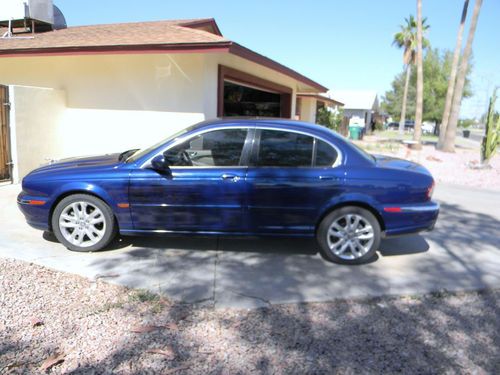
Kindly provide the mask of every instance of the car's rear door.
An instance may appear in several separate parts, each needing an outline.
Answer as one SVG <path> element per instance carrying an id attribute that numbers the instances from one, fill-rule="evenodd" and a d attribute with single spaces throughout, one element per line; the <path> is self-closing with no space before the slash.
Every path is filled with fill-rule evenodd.
<path id="1" fill-rule="evenodd" d="M 243 212 L 246 205 L 247 185 L 245 180 L 248 156 L 253 130 L 246 127 L 213 130 L 198 134 L 167 150 L 166 155 L 170 160 L 171 174 L 162 174 L 148 167 L 133 171 L 130 184 L 130 207 L 135 230 L 147 230 L 215 232 L 236 232 L 244 230 L 246 224 Z"/>
<path id="2" fill-rule="evenodd" d="M 314 230 L 315 222 L 323 205 L 336 196 L 340 191 L 343 179 L 343 174 L 340 169 L 336 167 L 341 157 L 338 149 L 325 141 L 306 134 L 282 129 L 262 128 L 257 128 L 250 163 L 247 174 L 247 180 L 249 192 L 248 205 L 251 231 L 258 233 L 282 233 L 299 234 L 310 233 Z"/>

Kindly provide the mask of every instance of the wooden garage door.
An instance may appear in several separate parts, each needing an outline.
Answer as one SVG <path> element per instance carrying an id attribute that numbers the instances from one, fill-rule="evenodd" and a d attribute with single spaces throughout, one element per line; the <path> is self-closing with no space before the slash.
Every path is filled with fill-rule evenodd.
<path id="1" fill-rule="evenodd" d="M 9 126 L 8 122 L 9 118 L 8 93 L 8 88 L 0 85 L 0 181 L 8 180 L 11 178 L 10 173 L 10 163 L 9 140 Z"/>

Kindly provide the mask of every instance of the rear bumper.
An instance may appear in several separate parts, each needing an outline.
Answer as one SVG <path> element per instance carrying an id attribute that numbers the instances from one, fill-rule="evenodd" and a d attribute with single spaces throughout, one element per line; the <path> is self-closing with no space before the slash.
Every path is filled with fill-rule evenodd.
<path id="1" fill-rule="evenodd" d="M 433 229 L 436 223 L 439 213 L 440 205 L 436 202 L 430 201 L 422 204 L 404 205 L 398 205 L 401 209 L 400 212 L 383 212 L 383 216 L 386 228 L 385 233 L 386 236 L 392 236 L 415 233 L 423 231 L 429 231 Z"/>

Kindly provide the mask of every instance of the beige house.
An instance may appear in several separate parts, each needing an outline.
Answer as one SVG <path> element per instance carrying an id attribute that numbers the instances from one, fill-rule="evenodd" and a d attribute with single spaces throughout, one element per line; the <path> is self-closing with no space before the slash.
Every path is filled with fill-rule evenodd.
<path id="1" fill-rule="evenodd" d="M 326 92 L 327 88 L 291 69 L 225 38 L 213 19 L 184 20 L 71 27 L 55 30 L 45 27 L 39 32 L 35 23 L 2 29 L 8 23 L 0 22 L 0 55 L 0 98 L 5 102 L 0 108 L 0 179 L 17 181 L 31 170 L 50 159 L 118 151 L 146 146 L 155 143 L 181 128 L 202 120 L 225 116 L 263 116 L 293 118 L 314 122 L 319 93 Z"/>

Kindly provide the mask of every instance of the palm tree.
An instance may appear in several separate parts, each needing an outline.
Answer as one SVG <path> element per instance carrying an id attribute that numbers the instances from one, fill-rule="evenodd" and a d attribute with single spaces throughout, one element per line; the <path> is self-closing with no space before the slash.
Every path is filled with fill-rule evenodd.
<path id="1" fill-rule="evenodd" d="M 437 145 L 437 149 L 442 149 L 446 132 L 446 129 L 448 124 L 455 86 L 460 54 L 462 46 L 463 33 L 467 14 L 469 0 L 465 0 L 462 15 L 458 32 L 456 44 L 453 57 L 449 80 L 444 110 L 440 127 L 439 138 Z"/>
<path id="2" fill-rule="evenodd" d="M 416 102 L 415 123 L 414 128 L 413 139 L 416 143 L 414 147 L 417 149 L 421 149 L 421 133 L 423 109 L 423 48 L 422 41 L 423 37 L 422 18 L 422 0 L 417 0 L 417 77 L 416 98 Z"/>
<path id="3" fill-rule="evenodd" d="M 400 31 L 394 35 L 393 45 L 403 49 L 403 61 L 406 71 L 406 76 L 403 96 L 399 130 L 400 134 L 404 134 L 404 125 L 405 123 L 407 98 L 409 82 L 411 74 L 411 65 L 415 65 L 416 61 L 417 37 L 417 23 L 412 14 L 409 18 L 405 18 L 405 24 L 400 26 Z M 425 24 L 427 19 L 424 19 L 422 23 L 422 28 L 424 32 L 430 27 Z M 423 38 L 422 41 L 423 47 L 427 47 L 429 43 L 427 39 Z"/>
<path id="4" fill-rule="evenodd" d="M 468 64 L 472 50 L 472 45 L 480 11 L 482 0 L 476 0 L 474 8 L 466 44 L 460 64 L 459 70 L 457 76 L 451 109 L 443 145 L 442 150 L 446 152 L 454 152 L 455 148 L 455 142 L 456 132 L 462 97 L 463 97 L 463 92 L 468 66 Z"/>

